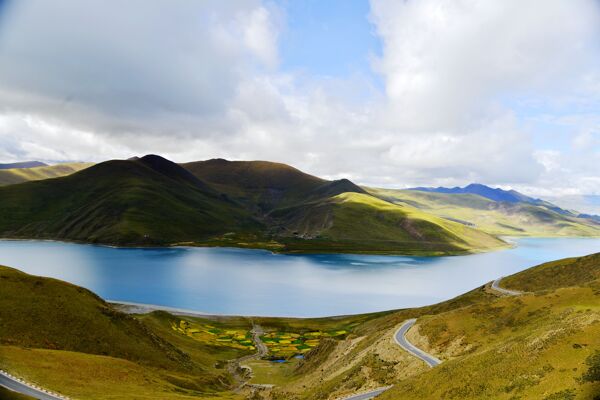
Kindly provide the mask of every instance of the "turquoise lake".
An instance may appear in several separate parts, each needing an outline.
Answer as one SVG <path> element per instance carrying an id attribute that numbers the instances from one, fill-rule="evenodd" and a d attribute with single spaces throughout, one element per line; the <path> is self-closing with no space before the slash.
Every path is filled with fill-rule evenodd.
<path id="1" fill-rule="evenodd" d="M 106 299 L 152 304 L 219 314 L 275 316 L 320 316 L 350 314 L 427 305 L 451 298 L 499 277 L 511 274 L 546 261 L 600 252 L 600 239 L 562 238 L 515 238 L 516 247 L 496 252 L 463 256 L 441 257 L 374 256 L 356 255 L 278 255 L 266 251 L 223 248 L 119 248 L 46 241 L 0 241 L 0 263 L 33 274 L 57 278 L 88 288 Z"/>

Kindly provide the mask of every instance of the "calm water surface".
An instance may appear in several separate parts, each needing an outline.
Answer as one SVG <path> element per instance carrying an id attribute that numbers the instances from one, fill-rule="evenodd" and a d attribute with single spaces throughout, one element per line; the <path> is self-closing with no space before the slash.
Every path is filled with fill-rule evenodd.
<path id="1" fill-rule="evenodd" d="M 153 304 L 223 314 L 289 316 L 320 316 L 356 313 L 427 305 L 451 298 L 501 276 L 511 274 L 540 263 L 561 258 L 600 252 L 600 239 L 552 239 L 528 238 L 516 240 L 516 248 L 476 255 L 432 258 L 428 257 L 339 255 L 274 255 L 268 251 L 218 248 L 121 249 L 89 245 L 38 241 L 0 241 L 0 264 L 11 266 L 29 273 L 57 278 L 88 288 L 107 299 Z"/>

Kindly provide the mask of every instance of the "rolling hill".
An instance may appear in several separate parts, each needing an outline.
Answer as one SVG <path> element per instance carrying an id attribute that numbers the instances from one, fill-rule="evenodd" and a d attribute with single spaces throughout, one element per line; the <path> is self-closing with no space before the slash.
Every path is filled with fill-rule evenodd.
<path id="1" fill-rule="evenodd" d="M 342 252 L 440 255 L 489 250 L 506 246 L 503 241 L 458 223 L 433 216 L 409 206 L 395 205 L 371 196 L 363 189 L 346 179 L 329 181 L 312 176 L 286 165 L 266 162 L 234 162 L 215 160 L 178 165 L 161 157 L 151 155 L 140 158 L 106 161 L 65 177 L 0 187 L 0 236 L 12 238 L 45 238 L 122 245 L 194 245 L 255 247 L 287 252 Z"/>
<path id="2" fill-rule="evenodd" d="M 186 340 L 166 340 L 162 332 L 140 320 L 115 310 L 96 295 L 83 288 L 57 280 L 29 275 L 14 269 L 0 266 L 0 367 L 35 383 L 43 383 L 44 387 L 76 398 L 95 399 L 132 399 L 151 398 L 172 399 L 211 398 L 235 398 L 235 396 L 219 395 L 232 387 L 233 379 L 221 368 L 214 368 L 219 362 L 248 354 L 247 351 L 198 345 Z"/>
<path id="3" fill-rule="evenodd" d="M 265 215 L 272 210 L 322 199 L 348 192 L 366 193 L 363 189 L 346 179 L 334 181 L 328 181 L 305 173 L 297 169 L 285 164 L 263 161 L 230 161 L 222 159 L 213 159 L 211 160 L 181 164 L 198 178 L 212 185 L 215 189 L 225 193 L 258 213 Z"/>
<path id="4" fill-rule="evenodd" d="M 162 245 L 185 241 L 200 241 L 232 231 L 259 232 L 262 227 L 243 208 L 214 191 L 187 171 L 176 164 L 157 156 L 147 156 L 140 159 L 107 161 L 66 177 L 8 186 L 0 188 L 0 231 L 3 237 L 65 239 L 96 243 Z"/>
<path id="5" fill-rule="evenodd" d="M 269 227 L 267 232 L 285 246 L 285 251 L 296 252 L 312 251 L 327 252 L 394 253 L 435 255 L 487 250 L 506 246 L 503 242 L 488 235 L 446 220 L 419 212 L 411 207 L 402 207 L 374 198 L 362 188 L 346 179 L 328 181 L 305 173 L 285 164 L 262 161 L 229 161 L 221 159 L 181 164 L 200 179 L 244 205 Z"/>
<path id="6" fill-rule="evenodd" d="M 0 168 L 0 186 L 15 184 L 30 181 L 40 180 L 59 177 L 66 176 L 94 165 L 91 163 L 64 163 L 50 166 L 45 165 L 41 166 L 4 169 Z"/>
<path id="7" fill-rule="evenodd" d="M 465 193 L 461 188 L 459 193 L 434 190 L 401 190 L 368 188 L 369 193 L 382 199 L 398 204 L 411 206 L 446 219 L 462 223 L 494 235 L 525 236 L 600 236 L 600 223 L 590 218 L 583 218 L 580 214 L 563 209 L 545 201 L 528 197 L 514 191 L 503 191 L 499 189 L 480 190 L 482 185 L 477 185 L 477 193 Z M 499 198 L 504 200 L 497 201 L 493 198 Z"/>

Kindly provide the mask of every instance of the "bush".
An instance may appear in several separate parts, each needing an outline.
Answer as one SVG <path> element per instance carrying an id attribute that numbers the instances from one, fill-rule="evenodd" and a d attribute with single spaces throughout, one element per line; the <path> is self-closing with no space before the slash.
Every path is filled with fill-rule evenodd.
<path id="1" fill-rule="evenodd" d="M 586 360 L 586 364 L 589 366 L 588 370 L 584 373 L 582 377 L 583 381 L 590 382 L 595 382 L 600 381 L 600 351 L 596 351 L 593 355 L 589 356 Z"/>

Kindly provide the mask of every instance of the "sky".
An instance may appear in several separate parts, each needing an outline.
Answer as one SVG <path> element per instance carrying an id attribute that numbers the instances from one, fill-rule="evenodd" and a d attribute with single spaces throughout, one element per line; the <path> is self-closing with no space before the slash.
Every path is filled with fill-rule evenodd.
<path id="1" fill-rule="evenodd" d="M 596 0 L 338 0 L 320 1 L 202 0 L 132 0 L 124 3 L 101 0 L 0 0 L 0 163 L 24 160 L 61 161 L 98 161 L 156 153 L 178 162 L 216 158 L 281 161 L 325 178 L 348 178 L 360 184 L 385 187 L 452 186 L 477 182 L 518 190 L 537 196 L 600 195 L 600 2 Z"/>

